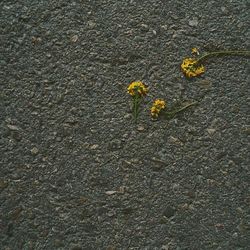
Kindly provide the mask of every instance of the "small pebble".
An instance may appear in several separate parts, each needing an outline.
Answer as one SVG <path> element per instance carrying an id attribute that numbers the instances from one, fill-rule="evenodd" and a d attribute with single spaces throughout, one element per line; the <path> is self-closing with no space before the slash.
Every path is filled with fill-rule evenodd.
<path id="1" fill-rule="evenodd" d="M 144 131 L 146 129 L 142 126 L 138 126 L 137 129 L 139 131 Z"/>
<path id="2" fill-rule="evenodd" d="M 225 12 L 226 11 L 226 7 L 222 6 L 221 8 L 222 12 Z"/>
<path id="3" fill-rule="evenodd" d="M 75 35 L 71 37 L 71 42 L 73 42 L 74 43 L 78 41 L 78 35 Z"/>
<path id="4" fill-rule="evenodd" d="M 32 37 L 31 39 L 33 44 L 37 44 L 41 42 L 43 40 L 39 37 Z"/>
<path id="5" fill-rule="evenodd" d="M 37 147 L 33 147 L 31 150 L 31 153 L 34 155 L 38 154 L 39 151 Z"/>
<path id="6" fill-rule="evenodd" d="M 198 24 L 198 20 L 196 19 L 192 19 L 194 20 L 189 20 L 189 25 L 193 27 L 197 26 Z"/>
<path id="7" fill-rule="evenodd" d="M 131 119 L 131 114 L 128 114 L 124 115 L 124 118 L 127 119 Z"/>
<path id="8" fill-rule="evenodd" d="M 116 194 L 118 192 L 116 191 L 106 191 L 105 194 L 110 195 Z"/>
<path id="9" fill-rule="evenodd" d="M 8 124 L 7 126 L 10 130 L 15 131 L 19 131 L 20 130 L 17 126 Z"/>
<path id="10" fill-rule="evenodd" d="M 149 26 L 145 24 L 141 24 L 141 31 L 146 32 L 149 30 Z"/>
<path id="11" fill-rule="evenodd" d="M 88 20 L 88 25 L 91 29 L 95 28 L 96 24 L 96 23 L 90 20 L 89 22 Z"/>
<path id="12" fill-rule="evenodd" d="M 178 191 L 180 189 L 180 185 L 175 183 L 174 183 L 172 187 L 172 188 L 174 191 Z"/>
<path id="13" fill-rule="evenodd" d="M 238 233 L 236 232 L 235 233 L 234 232 L 232 236 L 234 239 L 238 237 Z"/>
<path id="14" fill-rule="evenodd" d="M 94 150 L 98 148 L 100 146 L 98 144 L 94 144 L 90 146 L 90 149 Z"/>
<path id="15" fill-rule="evenodd" d="M 207 131 L 209 135 L 213 135 L 216 131 L 215 129 L 209 128 L 208 127 Z"/>
<path id="16" fill-rule="evenodd" d="M 183 141 L 182 143 L 178 138 L 172 136 L 171 135 L 168 139 L 169 142 L 173 144 L 179 145 L 183 145 Z"/>

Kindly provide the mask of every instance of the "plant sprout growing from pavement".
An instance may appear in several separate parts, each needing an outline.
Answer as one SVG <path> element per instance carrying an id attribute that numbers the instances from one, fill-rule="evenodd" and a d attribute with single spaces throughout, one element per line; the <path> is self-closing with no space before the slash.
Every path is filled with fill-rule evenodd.
<path id="1" fill-rule="evenodd" d="M 132 111 L 133 109 L 133 114 L 135 122 L 137 122 L 137 120 L 139 112 L 139 106 L 141 102 L 142 97 L 146 96 L 148 92 L 148 88 L 143 82 L 139 81 L 135 81 L 135 82 L 130 83 L 127 89 L 127 93 L 131 95 L 133 99 L 133 106 Z"/>

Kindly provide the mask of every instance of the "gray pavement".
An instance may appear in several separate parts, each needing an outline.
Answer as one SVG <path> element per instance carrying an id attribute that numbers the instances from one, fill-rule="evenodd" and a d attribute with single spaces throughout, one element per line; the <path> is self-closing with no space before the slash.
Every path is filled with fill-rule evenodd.
<path id="1" fill-rule="evenodd" d="M 206 249 L 237 250 L 248 250 L 250 245 L 250 222 L 249 115 L 249 57 L 231 57 L 211 59 L 206 62 L 206 73 L 200 77 L 189 80 L 184 77 L 180 70 L 182 59 L 190 56 L 191 48 L 198 47 L 201 53 L 222 49 L 249 49 L 249 1 L 240 0 L 236 1 L 170 1 L 108 0 L 42 1 L 28 0 L 14 1 L 1 0 L 0 5 L 1 52 L 0 57 L 0 227 L 0 249 L 8 250 L 27 249 L 81 249 L 88 250 L 95 249 L 202 250 Z M 161 118 L 156 121 L 151 119 L 149 110 L 154 98 L 164 98 L 170 106 L 178 101 L 198 100 L 200 105 L 191 108 L 169 121 Z M 133 80 L 143 80 L 149 87 L 149 93 L 142 103 L 138 123 L 134 123 L 131 114 L 131 98 L 126 92 L 127 85 Z"/>

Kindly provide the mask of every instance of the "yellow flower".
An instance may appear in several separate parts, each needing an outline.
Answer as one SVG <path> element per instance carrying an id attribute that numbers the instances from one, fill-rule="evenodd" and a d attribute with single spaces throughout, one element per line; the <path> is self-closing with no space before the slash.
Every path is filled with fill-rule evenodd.
<path id="1" fill-rule="evenodd" d="M 143 83 L 140 81 L 136 81 L 134 82 L 133 82 L 129 85 L 127 89 L 127 94 L 128 92 L 131 96 L 135 96 L 137 94 L 140 96 L 146 95 L 148 91 L 148 87 Z"/>
<path id="2" fill-rule="evenodd" d="M 193 54 L 195 54 L 199 55 L 199 52 L 197 48 L 192 48 L 192 50 L 191 50 Z"/>
<path id="3" fill-rule="evenodd" d="M 150 110 L 151 111 L 151 115 L 154 117 L 158 117 L 160 112 L 161 112 L 161 110 L 166 108 L 166 103 L 165 101 L 160 99 L 156 99 L 153 104 Z"/>
<path id="4" fill-rule="evenodd" d="M 151 115 L 154 117 L 158 117 L 159 113 L 159 111 L 156 107 L 152 106 L 150 112 L 151 110 Z"/>
<path id="5" fill-rule="evenodd" d="M 156 99 L 153 105 L 160 109 L 164 109 L 166 106 L 166 102 L 165 101 L 160 99 Z"/>
<path id="6" fill-rule="evenodd" d="M 193 58 L 188 58 L 184 59 L 181 65 L 181 68 L 183 72 L 186 76 L 190 78 L 193 77 L 197 76 L 205 72 L 205 67 L 202 65 L 200 63 L 199 65 L 197 60 Z"/>

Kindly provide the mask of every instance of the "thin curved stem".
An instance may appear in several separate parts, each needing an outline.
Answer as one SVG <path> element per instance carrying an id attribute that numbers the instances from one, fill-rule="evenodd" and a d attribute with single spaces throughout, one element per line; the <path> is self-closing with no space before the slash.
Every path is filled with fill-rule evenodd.
<path id="1" fill-rule="evenodd" d="M 134 117 L 136 123 L 137 121 L 138 114 L 139 112 L 139 105 L 141 100 L 139 99 L 141 98 L 139 94 L 137 92 L 136 95 L 134 97 L 134 102 L 133 104 L 134 108 L 133 106 L 134 112 Z"/>
<path id="2" fill-rule="evenodd" d="M 195 102 L 192 102 L 188 104 L 177 110 L 171 111 L 172 112 L 167 112 L 165 113 L 167 117 L 171 119 L 173 117 L 178 113 L 182 112 L 183 111 L 189 107 L 195 105 L 199 103 L 197 101 L 193 101 Z"/>
<path id="3" fill-rule="evenodd" d="M 199 102 L 195 101 L 196 102 L 192 102 L 179 109 L 173 112 L 176 114 L 180 112 L 181 112 L 189 107 L 197 104 Z"/>
<path id="4" fill-rule="evenodd" d="M 215 56 L 226 55 L 244 56 L 250 56 L 250 51 L 245 51 L 233 50 L 230 50 L 226 51 L 221 51 L 213 52 L 206 54 L 205 55 L 200 57 L 199 59 L 198 57 L 197 63 L 201 63 L 200 62 L 205 60 L 209 57 Z"/>

